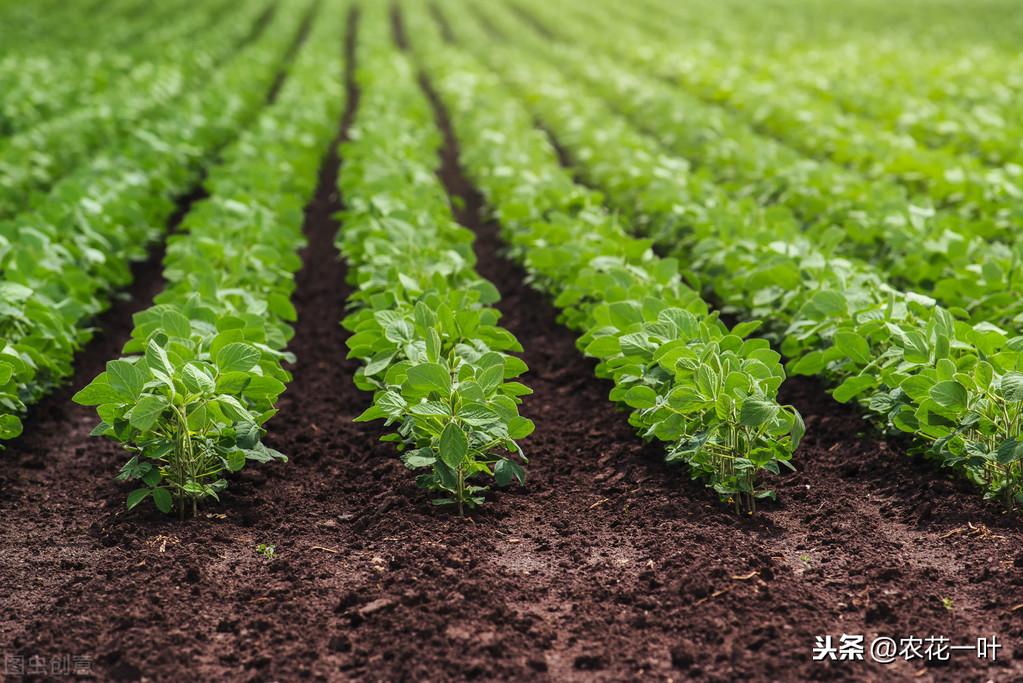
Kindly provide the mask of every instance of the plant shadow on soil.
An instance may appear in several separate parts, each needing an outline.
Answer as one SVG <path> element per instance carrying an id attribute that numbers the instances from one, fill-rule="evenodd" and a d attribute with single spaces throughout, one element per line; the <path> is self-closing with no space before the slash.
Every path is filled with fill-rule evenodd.
<path id="1" fill-rule="evenodd" d="M 785 394 L 807 416 L 808 436 L 796 459 L 800 472 L 771 481 L 781 498 L 751 520 L 738 517 L 680 469 L 665 466 L 661 447 L 642 444 L 607 398 L 607 390 L 543 297 L 523 283 L 524 272 L 503 258 L 497 228 L 484 214 L 480 198 L 457 168 L 457 146 L 440 105 L 437 118 L 447 137 L 439 177 L 466 204 L 457 217 L 478 233 L 479 271 L 502 290 L 502 323 L 522 341 L 534 394 L 523 407 L 538 429 L 525 443 L 531 461 L 527 486 L 495 492 L 480 513 L 464 519 L 432 506 L 376 428 L 351 422 L 371 400 L 351 384 L 356 362 L 344 360 L 343 302 L 351 290 L 334 250 L 337 154 L 325 160 L 319 190 L 307 213 L 308 245 L 298 277 L 294 380 L 270 426 L 270 445 L 290 454 L 290 464 L 248 469 L 233 482 L 222 503 L 186 524 L 123 508 L 124 488 L 111 479 L 124 456 L 113 444 L 86 436 L 94 423 L 92 412 L 69 403 L 72 389 L 90 380 L 130 334 L 130 304 L 120 305 L 103 319 L 105 332 L 84 351 L 73 386 L 36 408 L 25 436 L 0 457 L 0 602 L 0 651 L 26 656 L 83 655 L 101 680 L 292 680 L 300 678 L 378 680 L 925 680 L 1019 680 L 1023 674 L 1020 619 L 1010 612 L 1023 584 L 1023 537 L 1018 522 L 981 501 L 973 490 L 867 432 L 854 412 L 836 404 L 812 381 L 791 380 Z M 810 661 L 815 636 L 842 632 L 899 636 L 938 634 L 962 643 L 995 633 L 1007 644 L 994 664 L 957 654 L 945 666 Z M 150 261 L 131 293 L 145 302 L 160 285 Z M 358 96 L 353 87 L 342 131 L 349 125 Z M 276 546 L 272 560 L 255 552 L 259 543 Z"/>

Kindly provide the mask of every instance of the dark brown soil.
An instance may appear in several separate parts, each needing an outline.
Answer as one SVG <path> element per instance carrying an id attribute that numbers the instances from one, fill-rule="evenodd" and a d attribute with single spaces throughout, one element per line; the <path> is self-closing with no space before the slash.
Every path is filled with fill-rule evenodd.
<path id="1" fill-rule="evenodd" d="M 103 320 L 105 332 L 83 354 L 73 386 L 34 411 L 25 436 L 0 457 L 0 652 L 27 657 L 84 656 L 100 680 L 602 680 L 835 680 L 1010 681 L 1023 679 L 1023 611 L 1010 611 L 1023 600 L 1023 532 L 1018 521 L 981 502 L 974 491 L 863 430 L 861 420 L 807 381 L 790 381 L 787 395 L 807 417 L 809 437 L 798 455 L 799 473 L 775 481 L 781 500 L 750 519 L 738 518 L 683 471 L 663 465 L 660 446 L 643 446 L 606 398 L 607 390 L 542 297 L 522 283 L 523 273 L 501 257 L 495 226 L 479 218 L 479 199 L 453 165 L 457 151 L 449 138 L 441 178 L 467 203 L 459 217 L 478 231 L 479 271 L 501 287 L 503 324 L 521 339 L 535 392 L 523 409 L 538 425 L 526 446 L 532 461 L 528 486 L 496 493 L 479 513 L 464 519 L 432 506 L 375 428 L 351 422 L 370 400 L 351 383 L 356 364 L 344 359 L 343 300 L 351 292 L 333 246 L 337 158 L 326 159 L 317 196 L 307 212 L 308 245 L 299 279 L 295 377 L 271 426 L 272 445 L 290 454 L 291 463 L 247 470 L 233 483 L 222 504 L 188 523 L 124 509 L 125 488 L 111 479 L 124 457 L 110 442 L 87 438 L 94 413 L 68 403 L 68 396 L 113 357 L 130 330 L 129 311 L 146 302 L 159 278 L 133 289 L 133 304 L 121 305 Z M 846 632 L 899 637 L 946 635 L 959 645 L 996 633 L 1006 645 L 995 664 L 958 652 L 946 666 L 810 662 L 814 636 Z M 256 553 L 258 543 L 277 547 L 273 560 Z"/>

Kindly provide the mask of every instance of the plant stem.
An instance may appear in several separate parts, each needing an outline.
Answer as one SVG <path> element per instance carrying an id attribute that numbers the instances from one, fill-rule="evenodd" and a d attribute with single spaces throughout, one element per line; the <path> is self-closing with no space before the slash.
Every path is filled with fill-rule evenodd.
<path id="1" fill-rule="evenodd" d="M 457 471 L 458 483 L 458 498 L 459 516 L 464 516 L 463 500 L 464 498 L 464 472 L 462 467 L 460 464 Z"/>

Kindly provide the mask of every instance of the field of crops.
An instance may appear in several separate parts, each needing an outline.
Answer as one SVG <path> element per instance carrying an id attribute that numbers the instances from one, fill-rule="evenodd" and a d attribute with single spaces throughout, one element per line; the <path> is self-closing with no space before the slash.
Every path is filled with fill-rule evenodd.
<path id="1" fill-rule="evenodd" d="M 0 676 L 7 680 L 399 680 L 1023 681 L 1023 13 L 1015 0 L 684 0 L 240 0 L 0 1 Z"/>

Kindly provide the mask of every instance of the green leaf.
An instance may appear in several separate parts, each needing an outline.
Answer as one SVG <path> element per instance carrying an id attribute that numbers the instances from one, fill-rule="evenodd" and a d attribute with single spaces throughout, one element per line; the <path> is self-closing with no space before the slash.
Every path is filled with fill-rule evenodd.
<path id="1" fill-rule="evenodd" d="M 133 363 L 122 360 L 115 360 L 107 363 L 106 370 L 110 386 L 115 391 L 122 395 L 122 401 L 128 402 L 137 400 L 141 394 L 148 377 L 147 373 Z"/>
<path id="2" fill-rule="evenodd" d="M 909 406 L 902 406 L 892 417 L 892 424 L 901 431 L 909 433 L 914 433 L 918 431 L 920 427 L 919 421 L 914 412 Z"/>
<path id="3" fill-rule="evenodd" d="M 173 501 L 171 493 L 166 488 L 157 488 L 152 491 L 155 506 L 163 513 L 166 514 L 170 513 L 173 507 Z"/>
<path id="4" fill-rule="evenodd" d="M 842 403 L 847 402 L 863 393 L 877 384 L 877 380 L 875 377 L 866 375 L 848 377 L 833 391 L 832 395 L 835 400 Z"/>
<path id="5" fill-rule="evenodd" d="M 737 324 L 732 328 L 731 333 L 741 338 L 747 337 L 762 326 L 762 321 L 751 321 L 741 322 Z"/>
<path id="6" fill-rule="evenodd" d="M 794 362 L 789 371 L 794 375 L 814 375 L 820 373 L 824 367 L 824 353 L 817 349 L 806 354 Z"/>
<path id="7" fill-rule="evenodd" d="M 388 391 L 380 395 L 376 401 L 376 406 L 387 416 L 393 418 L 399 418 L 409 405 L 401 395 L 394 391 Z"/>
<path id="8" fill-rule="evenodd" d="M 853 332 L 841 331 L 836 333 L 835 338 L 835 345 L 843 354 L 855 362 L 860 365 L 865 365 L 870 362 L 871 357 L 869 345 L 863 337 Z"/>
<path id="9" fill-rule="evenodd" d="M 628 301 L 619 301 L 610 304 L 608 307 L 608 314 L 611 324 L 620 330 L 624 330 L 637 323 L 642 322 L 642 310 L 636 303 Z"/>
<path id="10" fill-rule="evenodd" d="M 801 442 L 806 430 L 804 421 L 800 413 L 792 407 L 792 412 L 793 422 L 790 431 L 791 446 L 794 450 Z"/>
<path id="11" fill-rule="evenodd" d="M 173 376 L 173 368 L 166 353 L 165 349 L 161 346 L 153 338 L 147 345 L 145 355 L 146 362 L 149 368 L 169 376 Z"/>
<path id="12" fill-rule="evenodd" d="M 501 416 L 495 411 L 491 409 L 482 403 L 469 403 L 463 405 L 458 414 L 459 419 L 463 422 L 471 426 L 481 426 L 491 424 L 501 420 Z"/>
<path id="13" fill-rule="evenodd" d="M 220 395 L 215 402 L 223 412 L 225 416 L 234 422 L 252 422 L 256 419 L 251 412 L 236 398 L 230 395 Z"/>
<path id="14" fill-rule="evenodd" d="M 426 393 L 437 392 L 446 397 L 450 395 L 451 387 L 451 377 L 446 367 L 438 363 L 426 363 L 408 368 L 406 384 L 412 391 L 419 393 Z"/>
<path id="15" fill-rule="evenodd" d="M 201 368 L 189 362 L 184 368 L 182 375 L 182 380 L 189 391 L 198 394 L 206 393 L 214 391 L 216 384 L 212 378 Z"/>
<path id="16" fill-rule="evenodd" d="M 154 487 L 158 485 L 162 478 L 160 468 L 147 463 L 144 464 L 149 466 L 149 468 L 141 478 L 146 485 L 150 487 Z M 142 468 L 144 465 L 140 465 Z"/>
<path id="17" fill-rule="evenodd" d="M 105 373 L 101 373 L 88 385 L 74 395 L 72 399 L 75 403 L 85 406 L 95 406 L 112 403 L 120 403 L 124 402 L 124 397 L 111 386 L 109 380 L 109 376 Z"/>
<path id="18" fill-rule="evenodd" d="M 467 437 L 463 430 L 454 422 L 449 422 L 442 432 L 439 443 L 439 458 L 452 469 L 457 469 L 462 463 L 468 452 L 469 445 Z"/>
<path id="19" fill-rule="evenodd" d="M 1010 438 L 1000 444 L 996 453 L 996 459 L 998 463 L 1004 466 L 1023 459 L 1023 441 L 1019 441 L 1014 438 Z"/>
<path id="20" fill-rule="evenodd" d="M 266 376 L 254 376 L 246 386 L 243 393 L 246 398 L 255 399 L 274 399 L 282 393 L 283 393 L 286 387 L 284 383 L 274 377 Z"/>
<path id="21" fill-rule="evenodd" d="M 186 339 L 190 338 L 191 334 L 191 324 L 188 318 L 174 310 L 170 309 L 163 312 L 161 320 L 161 326 L 163 330 L 168 336 Z"/>
<path id="22" fill-rule="evenodd" d="M 243 372 L 250 371 L 260 358 L 260 354 L 258 350 L 249 344 L 240 342 L 234 342 L 223 347 L 216 355 L 216 365 L 221 372 Z"/>
<path id="23" fill-rule="evenodd" d="M 423 417 L 442 417 L 449 418 L 451 415 L 450 407 L 445 403 L 438 401 L 426 401 L 424 400 L 411 405 L 408 410 L 410 414 Z"/>
<path id="24" fill-rule="evenodd" d="M 515 378 L 528 371 L 528 367 L 524 361 L 517 357 L 513 356 L 507 356 L 503 359 L 504 369 L 504 379 L 510 379 Z"/>
<path id="25" fill-rule="evenodd" d="M 235 442 L 241 448 L 246 450 L 255 448 L 261 435 L 261 430 L 256 424 L 247 422 L 242 422 L 237 425 L 236 430 Z"/>
<path id="26" fill-rule="evenodd" d="M 486 395 L 491 395 L 494 390 L 502 383 L 504 376 L 504 369 L 503 364 L 490 366 L 482 371 L 478 376 L 477 380 Z"/>
<path id="27" fill-rule="evenodd" d="M 707 401 L 693 386 L 683 385 L 678 385 L 668 395 L 668 401 L 669 405 L 672 409 L 681 413 L 690 413 L 703 407 Z"/>
<path id="28" fill-rule="evenodd" d="M 633 408 L 642 409 L 653 407 L 656 403 L 657 394 L 652 388 L 642 385 L 638 385 L 629 389 L 625 396 L 624 400 L 626 404 Z"/>
<path id="29" fill-rule="evenodd" d="M 751 386 L 751 380 L 750 376 L 738 371 L 732 371 L 726 375 L 724 383 L 725 390 L 730 394 L 738 398 L 750 392 Z"/>
<path id="30" fill-rule="evenodd" d="M 238 472 L 244 468 L 246 461 L 246 457 L 243 450 L 234 450 L 229 453 L 225 459 L 226 461 L 228 470 L 232 472 Z"/>
<path id="31" fill-rule="evenodd" d="M 17 283 L 8 281 L 6 282 L 0 282 L 0 301 L 8 303 L 16 303 L 28 300 L 33 295 L 33 290 L 27 286 Z"/>
<path id="32" fill-rule="evenodd" d="M 809 303 L 811 309 L 817 312 L 822 318 L 829 317 L 837 317 L 847 315 L 848 311 L 848 306 L 846 298 L 839 292 L 824 290 L 815 293 Z"/>
<path id="33" fill-rule="evenodd" d="M 497 462 L 494 469 L 495 482 L 501 487 L 509 485 L 513 480 L 517 480 L 520 485 L 524 485 L 526 478 L 525 470 L 517 463 L 508 459 L 502 459 Z"/>
<path id="34" fill-rule="evenodd" d="M 166 400 L 162 397 L 147 394 L 141 397 L 134 407 L 130 411 L 129 421 L 132 426 L 142 432 L 146 432 L 154 425 L 168 405 Z"/>
<path id="35" fill-rule="evenodd" d="M 146 487 L 133 490 L 127 497 L 127 509 L 130 510 L 134 508 L 152 494 L 153 489 Z"/>
<path id="36" fill-rule="evenodd" d="M 387 369 L 396 355 L 392 350 L 385 352 L 381 352 L 373 356 L 370 362 L 364 366 L 363 371 L 365 376 L 370 377 L 379 373 Z"/>
<path id="37" fill-rule="evenodd" d="M 780 407 L 775 403 L 768 401 L 752 398 L 748 398 L 743 404 L 740 414 L 740 420 L 741 424 L 751 427 L 759 427 L 767 423 L 773 419 Z"/>
<path id="38" fill-rule="evenodd" d="M 1005 374 L 1000 381 L 1000 387 L 1003 398 L 1007 401 L 1012 402 L 1018 402 L 1023 401 L 1023 373 L 1013 371 Z"/>
<path id="39" fill-rule="evenodd" d="M 919 332 L 915 330 L 911 330 L 903 335 L 904 351 L 904 356 L 907 361 L 915 363 L 928 363 L 930 360 L 930 348 L 925 337 Z"/>
<path id="40" fill-rule="evenodd" d="M 967 409 L 968 395 L 966 390 L 959 382 L 952 380 L 946 380 L 936 383 L 930 390 L 929 395 L 938 405 L 951 410 L 959 411 Z"/>
<path id="41" fill-rule="evenodd" d="M 297 318 L 297 312 L 294 306 L 287 297 L 277 293 L 271 293 L 267 300 L 268 306 L 268 310 L 282 319 L 289 322 L 294 322 Z"/>
<path id="42" fill-rule="evenodd" d="M 535 430 L 535 426 L 533 422 L 527 418 L 520 416 L 512 417 L 508 422 L 508 430 L 509 438 L 516 441 L 526 438 Z"/>
<path id="43" fill-rule="evenodd" d="M 409 452 L 402 457 L 402 460 L 409 469 L 414 469 L 426 467 L 432 467 L 437 461 L 428 447 Z"/>
<path id="44" fill-rule="evenodd" d="M 602 359 L 616 356 L 621 353 L 621 345 L 618 337 L 613 335 L 606 335 L 595 338 L 586 348 L 585 353 L 586 355 Z"/>
<path id="45" fill-rule="evenodd" d="M 0 440 L 9 440 L 20 436 L 23 430 L 23 426 L 21 421 L 17 416 L 9 414 L 0 415 Z"/>
<path id="46" fill-rule="evenodd" d="M 238 395 L 242 394 L 245 389 L 254 376 L 246 372 L 238 371 L 233 371 L 229 372 L 222 372 L 218 374 L 215 387 L 216 393 Z"/>

